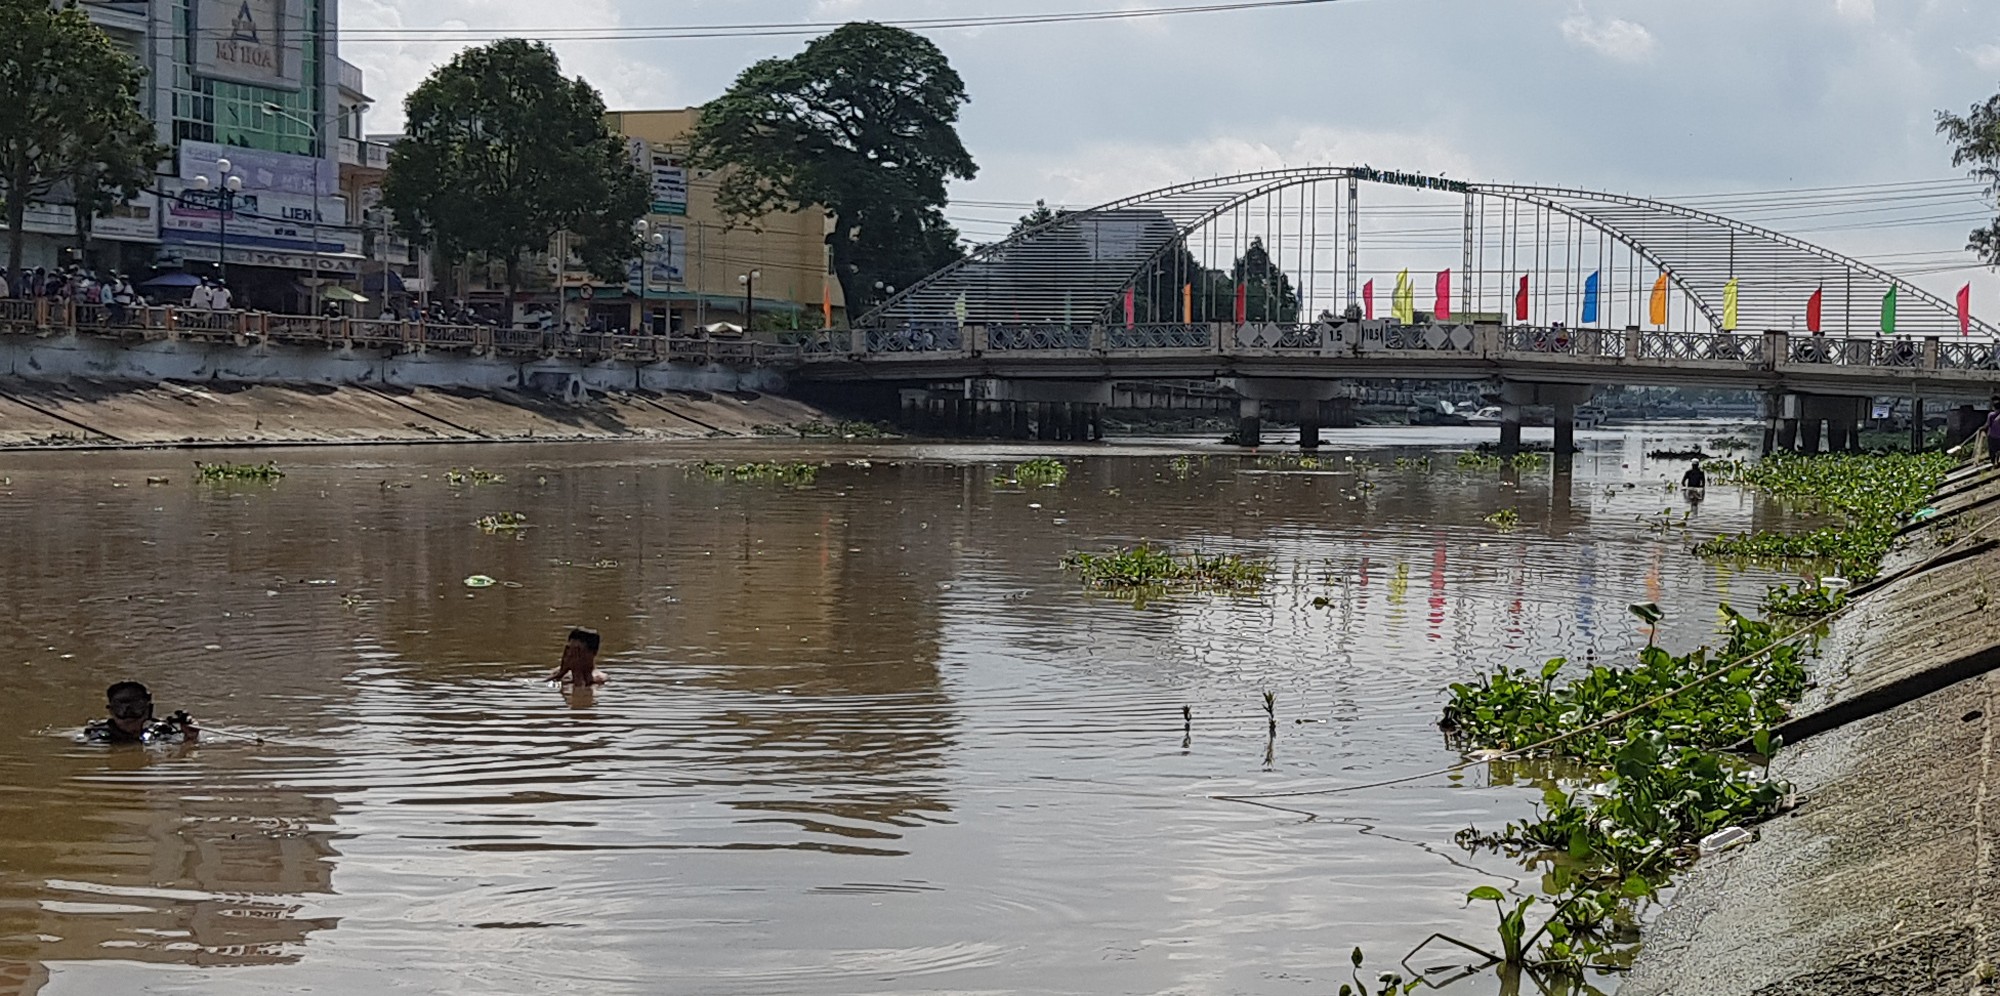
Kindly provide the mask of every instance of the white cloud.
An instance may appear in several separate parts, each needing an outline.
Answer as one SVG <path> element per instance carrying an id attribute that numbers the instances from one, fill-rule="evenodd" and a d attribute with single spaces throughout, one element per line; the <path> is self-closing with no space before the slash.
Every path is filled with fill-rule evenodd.
<path id="1" fill-rule="evenodd" d="M 550 24 L 550 6 L 540 0 L 432 0 L 418 5 L 405 0 L 344 0 L 340 8 L 342 29 L 462 30 L 470 26 L 486 31 L 529 30 Z M 369 132 L 395 131 L 403 127 L 402 99 L 436 68 L 473 43 L 458 41 L 349 41 L 341 45 L 340 56 L 363 70 L 369 95 L 377 100 L 365 126 Z M 647 67 L 621 53 L 617 44 L 598 42 L 554 43 L 567 76 L 585 75 L 613 109 L 663 106 L 659 93 L 663 82 L 672 83 L 658 66 Z M 616 26 L 622 21 L 616 0 L 565 0 L 560 12 L 563 23 Z"/>
<path id="2" fill-rule="evenodd" d="M 1967 53 L 1976 67 L 1986 72 L 2000 72 L 2000 44 L 1986 44 L 1977 46 L 1967 51 Z"/>
<path id="3" fill-rule="evenodd" d="M 1835 11 L 1838 16 L 1848 20 L 1860 22 L 1872 22 L 1875 17 L 1875 0 L 1835 0 Z"/>
<path id="4" fill-rule="evenodd" d="M 1657 47 L 1656 39 L 1647 27 L 1639 23 L 1616 18 L 1599 20 L 1580 10 L 1560 22 L 1560 29 L 1565 39 L 1571 43 L 1594 51 L 1613 60 L 1637 63 L 1649 60 Z"/>

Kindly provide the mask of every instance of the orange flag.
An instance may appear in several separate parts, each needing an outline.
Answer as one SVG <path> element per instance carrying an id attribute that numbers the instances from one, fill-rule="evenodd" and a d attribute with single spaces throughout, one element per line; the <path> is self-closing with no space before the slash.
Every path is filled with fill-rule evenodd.
<path id="1" fill-rule="evenodd" d="M 1654 284 L 1650 299 L 1650 319 L 1652 324 L 1663 327 L 1667 324 L 1668 316 L 1667 290 L 1668 286 L 1668 274 L 1663 271 Z"/>
<path id="2" fill-rule="evenodd" d="M 823 300 L 822 304 L 823 320 L 823 328 L 832 329 L 832 308 L 830 286 L 823 281 Z"/>

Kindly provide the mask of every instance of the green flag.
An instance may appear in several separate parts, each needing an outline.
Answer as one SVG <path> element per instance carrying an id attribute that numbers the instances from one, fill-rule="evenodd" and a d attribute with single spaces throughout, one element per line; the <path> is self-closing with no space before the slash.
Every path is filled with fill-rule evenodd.
<path id="1" fill-rule="evenodd" d="M 1893 284 L 1889 289 L 1883 300 L 1881 316 L 1881 335 L 1893 335 L 1896 329 L 1897 289 Z"/>

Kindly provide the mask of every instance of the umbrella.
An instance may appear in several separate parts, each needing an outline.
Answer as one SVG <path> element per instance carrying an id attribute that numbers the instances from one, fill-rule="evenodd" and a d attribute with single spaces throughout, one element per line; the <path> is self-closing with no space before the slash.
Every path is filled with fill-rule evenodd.
<path id="1" fill-rule="evenodd" d="M 191 288 L 199 285 L 201 281 L 198 277 L 178 271 L 163 274 L 143 283 L 141 287 L 184 288 Z"/>
<path id="2" fill-rule="evenodd" d="M 328 300 L 361 303 L 368 303 L 368 298 L 344 287 L 336 285 L 328 288 L 322 292 L 322 296 Z"/>
<path id="3" fill-rule="evenodd" d="M 741 334 L 743 330 L 740 325 L 724 322 L 717 322 L 705 326 L 705 330 L 711 334 Z"/>

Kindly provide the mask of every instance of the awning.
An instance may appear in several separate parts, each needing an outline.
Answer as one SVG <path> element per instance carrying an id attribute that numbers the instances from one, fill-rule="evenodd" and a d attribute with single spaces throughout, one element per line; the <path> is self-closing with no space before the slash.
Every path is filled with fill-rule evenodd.
<path id="1" fill-rule="evenodd" d="M 321 293 L 322 297 L 329 300 L 359 303 L 367 303 L 370 299 L 344 287 L 336 285 L 325 289 Z"/>
<path id="2" fill-rule="evenodd" d="M 360 285 L 363 291 L 379 294 L 384 293 L 383 286 L 386 275 L 387 294 L 395 295 L 407 293 L 403 278 L 393 270 L 368 270 L 362 274 Z"/>
<path id="3" fill-rule="evenodd" d="M 180 271 L 176 271 L 163 274 L 146 281 L 139 286 L 143 287 L 188 288 L 198 286 L 201 282 L 200 278 Z"/>

